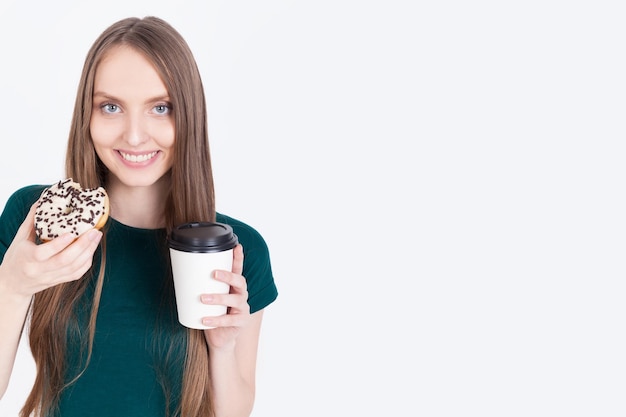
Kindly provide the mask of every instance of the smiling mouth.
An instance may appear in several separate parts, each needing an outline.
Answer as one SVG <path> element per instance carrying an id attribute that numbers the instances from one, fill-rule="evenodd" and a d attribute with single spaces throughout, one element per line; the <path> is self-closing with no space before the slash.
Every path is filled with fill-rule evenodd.
<path id="1" fill-rule="evenodd" d="M 157 151 L 149 152 L 151 153 L 137 155 L 133 154 L 128 154 L 121 151 L 119 151 L 119 153 L 122 157 L 125 160 L 131 162 L 144 162 L 149 160 L 156 156 L 158 152 Z"/>

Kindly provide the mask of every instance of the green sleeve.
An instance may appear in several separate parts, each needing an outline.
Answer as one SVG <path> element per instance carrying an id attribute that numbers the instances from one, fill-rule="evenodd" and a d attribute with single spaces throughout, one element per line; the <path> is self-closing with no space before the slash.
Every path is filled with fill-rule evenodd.
<path id="1" fill-rule="evenodd" d="M 277 298 L 278 294 L 273 275 L 271 266 L 269 249 L 263 237 L 252 227 L 240 221 L 219 213 L 218 212 L 217 217 L 218 222 L 229 224 L 238 238 L 239 242 L 243 247 L 244 257 L 243 275 L 246 279 L 249 297 L 248 302 L 251 313 L 261 310 L 273 302 Z"/>
<path id="2" fill-rule="evenodd" d="M 46 186 L 42 185 L 31 185 L 20 189 L 13 193 L 7 201 L 0 217 L 0 261 L 1 263 L 9 246 L 13 240 L 18 229 L 26 217 L 31 206 L 39 197 Z"/>

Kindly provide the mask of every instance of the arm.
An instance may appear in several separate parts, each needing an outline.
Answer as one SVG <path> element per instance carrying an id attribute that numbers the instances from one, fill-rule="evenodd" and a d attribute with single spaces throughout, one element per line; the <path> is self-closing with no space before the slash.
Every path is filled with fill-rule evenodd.
<path id="1" fill-rule="evenodd" d="M 35 241 L 34 228 L 34 204 L 26 218 L 19 228 L 0 265 L 0 336 L 0 399 L 6 391 L 13 367 L 22 331 L 33 294 L 58 284 L 78 279 L 90 268 L 93 256 L 101 237 L 101 232 L 92 230 L 74 241 L 73 235 L 67 234 L 45 244 L 37 245 Z"/>
<path id="2" fill-rule="evenodd" d="M 208 304 L 220 304 L 229 306 L 229 313 L 218 317 L 205 318 L 204 324 L 216 327 L 204 331 L 210 352 L 209 363 L 213 392 L 213 402 L 216 417 L 246 417 L 250 415 L 254 404 L 257 353 L 263 310 L 250 315 L 250 309 L 247 302 L 248 296 L 246 280 L 241 274 L 243 269 L 243 249 L 239 244 L 234 251 L 233 272 L 219 271 L 214 275 L 216 279 L 229 283 L 231 287 L 230 294 L 220 295 L 214 294 L 202 296 L 202 301 Z"/>
<path id="3" fill-rule="evenodd" d="M 253 314 L 245 328 L 240 331 L 234 346 L 230 346 L 219 349 L 212 348 L 210 358 L 210 368 L 214 398 L 213 399 L 216 417 L 247 416 L 251 415 L 255 397 L 255 386 L 256 364 L 258 343 L 263 311 L 261 310 Z"/>
<path id="4" fill-rule="evenodd" d="M 6 391 L 15 360 L 22 331 L 31 301 L 31 297 L 23 296 L 16 294 L 11 294 L 3 284 L 5 280 L 0 278 L 0 333 L 2 336 L 2 341 L 0 344 L 0 400 Z"/>

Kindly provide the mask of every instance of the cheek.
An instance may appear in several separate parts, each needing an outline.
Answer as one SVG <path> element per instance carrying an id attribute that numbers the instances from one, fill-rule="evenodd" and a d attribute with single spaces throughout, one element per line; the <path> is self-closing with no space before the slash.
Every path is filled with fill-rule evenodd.
<path id="1" fill-rule="evenodd" d="M 96 117 L 91 119 L 90 126 L 90 132 L 93 143 L 96 148 L 99 146 L 105 146 L 109 144 L 113 143 L 118 134 L 116 130 L 115 126 L 109 123 L 104 123 Z"/>
<path id="2" fill-rule="evenodd" d="M 166 156 L 167 160 L 166 164 L 170 167 L 172 166 L 174 161 L 175 147 L 175 133 L 173 129 L 172 129 L 171 133 L 172 134 L 168 136 L 168 141 L 161 143 L 161 145 L 162 149 L 166 150 Z"/>
<path id="3" fill-rule="evenodd" d="M 161 124 L 153 130 L 153 137 L 161 148 L 169 150 L 173 150 L 175 139 L 175 129 L 173 121 Z"/>

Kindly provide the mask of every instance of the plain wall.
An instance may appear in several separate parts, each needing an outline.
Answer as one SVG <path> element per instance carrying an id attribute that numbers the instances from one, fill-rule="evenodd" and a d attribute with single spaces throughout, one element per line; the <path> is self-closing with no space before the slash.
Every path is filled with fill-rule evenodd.
<path id="1" fill-rule="evenodd" d="M 82 63 L 89 46 L 106 26 L 125 16 L 158 15 L 180 30 L 195 53 L 206 88 L 218 210 L 247 222 L 259 230 L 269 245 L 280 298 L 266 310 L 260 343 L 257 398 L 253 417 L 364 416 L 623 416 L 626 412 L 626 345 L 623 333 L 626 232 L 624 188 L 625 27 L 619 1 L 352 1 L 106 1 L 3 1 L 0 5 L 0 177 L 0 206 L 21 185 L 50 183 L 62 178 L 65 144 Z M 0 403 L 0 417 L 14 417 L 30 387 L 34 373 L 27 346 L 21 346 L 9 389 Z"/>

